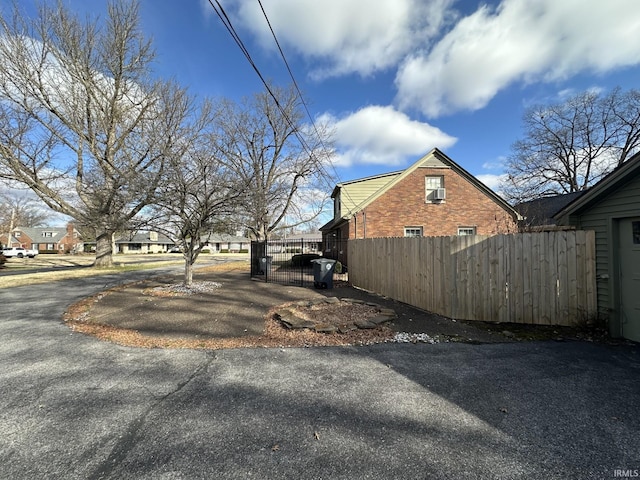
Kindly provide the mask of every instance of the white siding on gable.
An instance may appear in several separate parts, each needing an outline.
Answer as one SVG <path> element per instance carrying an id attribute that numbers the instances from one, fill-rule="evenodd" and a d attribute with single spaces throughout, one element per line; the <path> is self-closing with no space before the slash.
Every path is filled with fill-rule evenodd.
<path id="1" fill-rule="evenodd" d="M 425 161 L 420 164 L 418 168 L 450 168 L 450 167 L 434 156 L 432 155 L 427 158 L 426 157 Z"/>

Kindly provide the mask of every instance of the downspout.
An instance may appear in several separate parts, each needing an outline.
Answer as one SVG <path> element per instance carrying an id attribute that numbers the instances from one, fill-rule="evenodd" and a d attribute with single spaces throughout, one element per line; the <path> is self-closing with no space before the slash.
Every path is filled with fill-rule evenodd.
<path id="1" fill-rule="evenodd" d="M 358 238 L 357 227 L 357 214 L 353 216 L 354 224 L 354 239 L 356 239 Z"/>
<path id="2" fill-rule="evenodd" d="M 367 238 L 366 233 L 366 213 L 367 212 L 363 211 L 363 238 Z"/>

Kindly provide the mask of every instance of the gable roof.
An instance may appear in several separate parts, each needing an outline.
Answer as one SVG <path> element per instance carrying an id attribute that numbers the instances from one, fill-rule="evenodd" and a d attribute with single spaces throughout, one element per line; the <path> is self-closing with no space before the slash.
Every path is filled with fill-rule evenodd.
<path id="1" fill-rule="evenodd" d="M 200 242 L 217 243 L 249 243 L 250 239 L 246 238 L 246 237 L 224 233 L 215 233 L 208 235 L 202 235 Z"/>
<path id="2" fill-rule="evenodd" d="M 288 235 L 282 239 L 288 241 L 299 241 L 303 240 L 309 242 L 313 242 L 322 240 L 322 232 L 318 231 L 312 231 L 314 232 L 299 233 Z"/>
<path id="3" fill-rule="evenodd" d="M 67 226 L 60 226 L 58 227 L 16 227 L 13 231 L 15 237 L 15 232 L 19 232 L 23 233 L 30 238 L 33 243 L 58 243 L 67 233 Z M 49 233 L 49 232 L 53 235 L 45 237 L 44 232 Z"/>
<path id="4" fill-rule="evenodd" d="M 324 230 L 337 224 L 362 210 L 390 189 L 399 183 L 418 168 L 423 167 L 450 168 L 485 194 L 505 210 L 515 219 L 521 219 L 520 214 L 505 200 L 438 149 L 434 148 L 405 170 L 341 183 L 337 184 L 332 194 L 333 199 L 340 191 L 341 209 L 341 218 L 334 218 L 319 229 Z"/>
<path id="5" fill-rule="evenodd" d="M 556 221 L 553 217 L 555 213 L 559 211 L 577 198 L 585 193 L 585 191 L 579 191 L 566 194 L 562 194 L 540 198 L 525 202 L 520 203 L 514 207 L 521 215 L 525 224 L 530 227 L 546 226 L 551 225 L 555 225 Z"/>
<path id="6" fill-rule="evenodd" d="M 159 244 L 172 245 L 175 243 L 165 235 L 161 233 L 157 233 L 157 239 L 151 240 L 151 232 L 129 232 L 123 234 L 115 239 L 115 244 Z"/>
<path id="7" fill-rule="evenodd" d="M 553 217 L 559 224 L 568 222 L 568 217 L 582 212 L 626 183 L 632 180 L 636 175 L 640 175 L 640 151 L 599 181 L 582 195 L 556 213 Z"/>

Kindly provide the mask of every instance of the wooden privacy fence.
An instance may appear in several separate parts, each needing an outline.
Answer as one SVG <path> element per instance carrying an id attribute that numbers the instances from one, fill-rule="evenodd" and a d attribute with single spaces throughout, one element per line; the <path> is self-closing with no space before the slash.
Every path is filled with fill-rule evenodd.
<path id="1" fill-rule="evenodd" d="M 458 319 L 538 324 L 571 325 L 596 317 L 595 236 L 594 231 L 558 231 L 490 236 L 469 236 L 359 239 L 348 241 L 349 279 L 353 285 L 444 316 Z"/>

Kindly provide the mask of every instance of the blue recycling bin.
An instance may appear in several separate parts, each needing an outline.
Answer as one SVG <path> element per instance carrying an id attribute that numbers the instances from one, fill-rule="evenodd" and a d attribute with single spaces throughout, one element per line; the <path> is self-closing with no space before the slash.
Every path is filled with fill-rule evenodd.
<path id="1" fill-rule="evenodd" d="M 313 263 L 314 287 L 318 289 L 324 288 L 329 289 L 333 289 L 333 274 L 335 269 L 336 261 L 337 260 L 321 258 L 310 261 Z"/>

